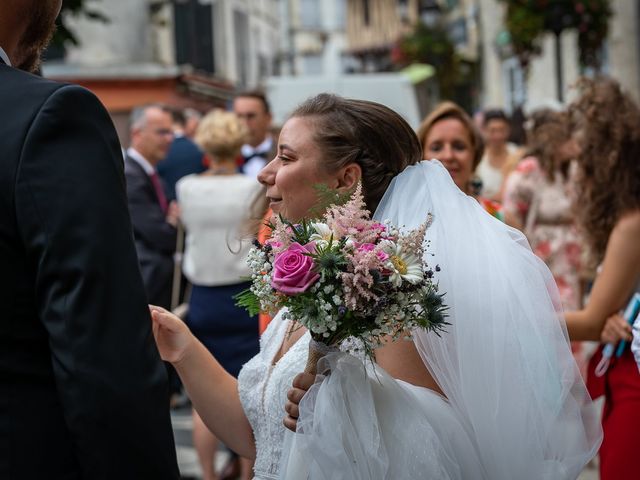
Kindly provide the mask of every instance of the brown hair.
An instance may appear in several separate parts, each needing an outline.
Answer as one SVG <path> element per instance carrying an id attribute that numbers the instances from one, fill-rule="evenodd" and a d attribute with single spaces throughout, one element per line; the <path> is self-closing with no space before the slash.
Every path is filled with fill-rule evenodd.
<path id="1" fill-rule="evenodd" d="M 422 122 L 417 131 L 417 135 L 424 153 L 427 147 L 426 140 L 429 133 L 435 124 L 446 119 L 455 119 L 461 122 L 468 131 L 473 151 L 473 159 L 472 172 L 476 169 L 481 160 L 484 150 L 484 143 L 480 132 L 470 117 L 461 107 L 451 101 L 446 101 L 439 104 Z"/>
<path id="2" fill-rule="evenodd" d="M 579 125 L 581 137 L 581 152 L 578 159 L 579 167 L 579 174 L 577 186 L 577 217 L 585 236 L 589 243 L 594 262 L 600 262 L 603 258 L 609 236 L 616 223 L 626 212 L 640 208 L 640 111 L 629 95 L 624 92 L 615 80 L 604 78 L 594 80 L 582 79 L 578 85 L 581 96 L 571 104 L 570 110 Z"/>
<path id="3" fill-rule="evenodd" d="M 571 139 L 573 129 L 570 116 L 568 113 L 545 108 L 532 112 L 527 125 L 527 146 L 525 155 L 535 156 L 542 170 L 551 181 L 554 181 L 556 172 L 561 171 L 565 181 L 567 177 L 569 164 L 559 165 L 556 159 L 558 151 L 562 145 Z"/>
<path id="4" fill-rule="evenodd" d="M 335 95 L 324 93 L 308 99 L 295 109 L 290 117 L 307 117 L 311 119 L 315 128 L 314 140 L 323 153 L 325 166 L 330 172 L 351 163 L 356 163 L 362 168 L 362 182 L 367 208 L 373 213 L 392 179 L 407 167 L 422 160 L 421 148 L 415 133 L 402 117 L 387 107 L 380 104 L 368 101 L 343 98 Z"/>
<path id="5" fill-rule="evenodd" d="M 252 98 L 258 100 L 263 105 L 265 113 L 269 114 L 271 113 L 270 106 L 265 94 L 261 91 L 257 90 L 250 90 L 244 91 L 239 93 L 234 96 L 234 98 Z"/>

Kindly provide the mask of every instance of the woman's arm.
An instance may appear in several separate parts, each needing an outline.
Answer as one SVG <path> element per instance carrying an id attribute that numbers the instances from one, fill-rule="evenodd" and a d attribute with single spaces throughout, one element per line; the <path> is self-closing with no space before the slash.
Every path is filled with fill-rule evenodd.
<path id="1" fill-rule="evenodd" d="M 502 200 L 505 222 L 509 225 L 517 229 L 522 231 L 525 227 L 526 220 L 534 193 L 535 183 L 535 179 L 538 175 L 537 164 L 537 160 L 529 159 L 519 168 L 512 171 L 503 181 L 502 194 Z"/>
<path id="2" fill-rule="evenodd" d="M 569 334 L 571 340 L 586 340 L 599 341 L 601 333 L 607 318 L 624 308 L 625 304 L 640 278 L 640 211 L 636 211 L 621 218 L 613 229 L 609 238 L 601 270 L 593 286 L 588 303 L 582 310 L 566 313 L 565 317 Z"/>
<path id="3" fill-rule="evenodd" d="M 174 315 L 158 307 L 152 307 L 153 331 L 162 359 L 168 361 L 175 367 L 197 412 L 210 430 L 228 446 L 242 457 L 255 459 L 255 443 L 252 430 L 241 404 L 238 391 L 237 380 L 227 372 L 210 353 L 191 333 L 186 325 Z"/>

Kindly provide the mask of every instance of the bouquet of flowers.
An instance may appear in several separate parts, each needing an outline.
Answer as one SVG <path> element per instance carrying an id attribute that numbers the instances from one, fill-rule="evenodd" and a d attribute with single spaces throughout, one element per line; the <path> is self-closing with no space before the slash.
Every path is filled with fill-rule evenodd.
<path id="1" fill-rule="evenodd" d="M 272 314 L 287 306 L 284 318 L 294 320 L 309 330 L 312 338 L 306 371 L 314 374 L 317 360 L 327 352 L 329 347 L 336 347 L 349 337 L 358 341 L 367 356 L 372 357 L 374 349 L 388 339 L 410 338 L 410 331 L 418 327 L 433 330 L 438 334 L 446 325 L 446 307 L 436 284 L 432 281 L 433 271 L 425 262 L 423 247 L 424 235 L 432 220 L 430 215 L 418 229 L 405 232 L 387 222 L 380 223 L 371 219 L 359 185 L 345 203 L 330 205 L 322 217 L 316 220 L 305 219 L 295 225 L 280 217 L 273 219 L 271 237 L 262 245 L 256 243 L 248 255 L 248 263 L 252 272 L 251 288 L 237 296 L 237 303 L 256 315 L 261 310 Z"/>

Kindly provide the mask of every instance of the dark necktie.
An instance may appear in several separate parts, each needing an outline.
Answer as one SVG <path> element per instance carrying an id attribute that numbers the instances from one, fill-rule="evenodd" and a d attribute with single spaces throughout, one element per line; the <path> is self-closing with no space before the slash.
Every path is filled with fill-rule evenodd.
<path id="1" fill-rule="evenodd" d="M 150 178 L 154 187 L 158 202 L 164 214 L 166 215 L 168 210 L 168 205 L 166 197 L 158 174 L 154 171 Z"/>

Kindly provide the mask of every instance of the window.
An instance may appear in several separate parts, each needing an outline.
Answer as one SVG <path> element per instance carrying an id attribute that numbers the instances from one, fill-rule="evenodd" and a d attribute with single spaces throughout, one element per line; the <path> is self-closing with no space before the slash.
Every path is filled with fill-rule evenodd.
<path id="1" fill-rule="evenodd" d="M 468 42 L 468 34 L 467 23 L 466 19 L 463 17 L 455 20 L 449 24 L 448 29 L 448 34 L 451 41 L 457 46 L 465 46 Z"/>
<path id="2" fill-rule="evenodd" d="M 301 25 L 303 28 L 318 29 L 321 25 L 321 19 L 320 4 L 319 0 L 302 0 L 300 4 L 301 21 Z"/>
<path id="3" fill-rule="evenodd" d="M 507 109 L 510 113 L 515 108 L 522 105 L 526 102 L 526 79 L 519 63 L 516 57 L 511 57 L 502 63 L 503 74 L 506 87 L 506 103 Z"/>
<path id="4" fill-rule="evenodd" d="M 238 82 L 242 87 L 246 87 L 249 79 L 249 31 L 248 18 L 246 13 L 234 10 L 233 14 L 234 30 L 235 38 L 234 38 L 236 58 L 237 76 Z"/>
<path id="5" fill-rule="evenodd" d="M 344 30 L 346 27 L 346 21 L 347 9 L 346 0 L 335 0 L 335 17 L 336 15 L 334 27 L 339 30 Z"/>
<path id="6" fill-rule="evenodd" d="M 307 54 L 302 57 L 302 73 L 305 75 L 318 75 L 323 74 L 322 55 L 318 54 Z"/>
<path id="7" fill-rule="evenodd" d="M 174 4 L 175 30 L 176 54 L 176 61 L 178 65 L 191 64 L 195 69 L 211 73 L 214 73 L 214 52 L 212 22 L 213 18 L 211 4 L 200 4 L 198 0 L 186 0 L 186 1 Z"/>
<path id="8" fill-rule="evenodd" d="M 368 0 L 362 0 L 363 8 L 363 14 L 364 24 L 369 27 L 371 19 L 370 14 L 370 1 Z"/>

